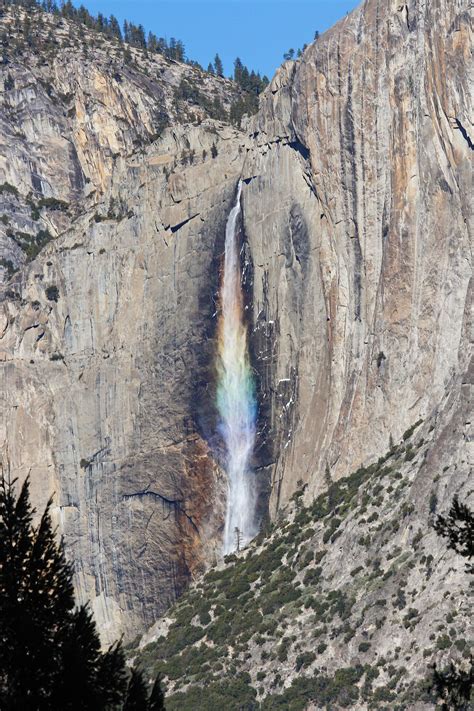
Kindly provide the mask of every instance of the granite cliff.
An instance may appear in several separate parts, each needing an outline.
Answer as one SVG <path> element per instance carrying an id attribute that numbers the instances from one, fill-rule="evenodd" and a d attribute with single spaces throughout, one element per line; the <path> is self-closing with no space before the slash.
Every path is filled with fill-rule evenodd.
<path id="1" fill-rule="evenodd" d="M 38 508 L 54 492 L 55 512 L 73 561 L 79 598 L 91 600 L 105 640 L 123 632 L 130 638 L 150 625 L 198 574 L 220 557 L 225 485 L 216 426 L 214 370 L 216 303 L 225 222 L 239 177 L 243 178 L 242 254 L 252 357 L 258 383 L 259 429 L 253 464 L 260 484 L 260 515 L 276 519 L 303 485 L 306 505 L 333 482 L 382 455 L 415 421 L 424 420 L 431 437 L 418 473 L 410 481 L 411 510 L 403 519 L 400 546 L 408 545 L 415 518 L 426 525 L 429 493 L 445 507 L 454 492 L 467 493 L 469 466 L 469 282 L 472 271 L 469 232 L 472 135 L 468 69 L 470 42 L 467 2 L 413 0 L 408 3 L 367 1 L 311 45 L 298 62 L 285 62 L 260 100 L 260 111 L 237 128 L 213 119 L 206 106 L 175 105 L 173 87 L 196 68 L 136 54 L 131 68 L 107 46 L 89 48 L 85 57 L 75 50 L 77 39 L 64 22 L 53 33 L 62 40 L 54 53 L 31 62 L 27 51 L 3 65 L 1 185 L 5 283 L 0 330 L 2 369 L 2 453 L 11 471 L 22 478 L 29 474 Z M 194 77 L 209 100 L 217 95 L 224 110 L 239 90 L 227 80 L 201 75 Z M 1 24 L 14 22 L 7 12 Z"/>

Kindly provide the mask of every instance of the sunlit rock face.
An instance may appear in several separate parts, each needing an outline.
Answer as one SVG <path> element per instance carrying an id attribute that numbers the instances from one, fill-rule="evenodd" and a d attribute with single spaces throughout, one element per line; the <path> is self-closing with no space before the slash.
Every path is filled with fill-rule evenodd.
<path id="1" fill-rule="evenodd" d="M 0 16 L 0 33 L 9 38 L 0 70 L 0 247 L 2 258 L 0 265 L 0 282 L 7 280 L 10 270 L 25 263 L 28 253 L 18 243 L 31 243 L 33 236 L 39 235 L 40 242 L 63 233 L 80 214 L 94 206 L 108 192 L 113 174 L 121 172 L 132 155 L 137 161 L 162 133 L 165 126 L 201 121 L 209 117 L 210 106 L 217 101 L 226 111 L 241 92 L 238 86 L 229 80 L 205 73 L 193 66 L 169 60 L 159 54 L 146 54 L 131 47 L 128 60 L 124 54 L 124 46 L 57 15 L 51 15 L 32 8 L 16 8 L 2 8 Z M 201 106 L 184 98 L 176 100 L 178 89 L 183 81 L 199 87 Z M 123 206 L 114 201 L 107 205 L 105 212 L 117 215 L 122 214 Z M 25 36 L 27 24 L 30 37 L 42 50 L 30 49 Z M 183 142 L 181 159 L 190 158 L 190 147 Z M 194 150 L 200 155 L 205 146 L 198 145 Z M 16 188 L 16 193 L 9 190 L 5 186 Z"/>
<path id="2" fill-rule="evenodd" d="M 301 480 L 309 498 L 333 479 L 378 456 L 414 422 L 457 407 L 458 393 L 468 388 L 466 308 L 471 270 L 467 227 L 470 171 L 467 4 L 444 1 L 397 3 L 368 1 L 310 46 L 300 61 L 285 63 L 262 98 L 259 114 L 240 131 L 212 121 L 166 129 L 158 140 L 135 149 L 127 129 L 116 147 L 117 158 L 92 147 L 111 137 L 110 87 L 94 105 L 96 138 L 76 143 L 81 170 L 96 191 L 56 233 L 66 230 L 14 276 L 4 291 L 0 327 L 2 370 L 2 452 L 15 476 L 31 476 L 34 501 L 40 509 L 53 492 L 55 513 L 75 568 L 75 581 L 80 600 L 90 599 L 106 641 L 123 632 L 130 639 L 156 619 L 190 579 L 221 555 L 226 505 L 223 444 L 217 415 L 217 328 L 219 280 L 227 220 L 241 176 L 243 301 L 258 404 L 256 438 L 251 465 L 257 479 L 257 517 L 282 509 Z M 457 428 L 442 430 L 443 446 L 455 452 L 459 441 L 467 442 L 466 422 L 453 416 Z M 5 177 L 26 197 L 26 172 Z M 133 109 L 144 126 L 148 110 L 139 101 Z M 52 175 L 49 144 L 45 142 L 45 164 Z M 465 465 L 459 465 L 457 485 L 462 486 Z M 132 92 L 118 104 L 126 112 Z"/>
<path id="3" fill-rule="evenodd" d="M 273 446 L 271 510 L 274 514 L 300 481 L 309 482 L 308 497 L 325 485 L 327 476 L 338 477 L 381 452 L 413 422 L 436 412 L 450 391 L 457 373 L 465 371 L 468 339 L 464 318 L 471 269 L 468 225 L 472 146 L 467 135 L 472 104 L 467 86 L 469 47 L 467 3 L 444 2 L 380 3 L 368 0 L 312 45 L 299 62 L 286 63 L 275 77 L 252 127 L 255 147 L 245 164 L 244 177 L 250 179 L 243 192 L 245 229 L 253 262 L 254 342 L 266 397 L 267 435 Z"/>
<path id="4" fill-rule="evenodd" d="M 31 475 L 33 500 L 39 509 L 54 492 L 54 512 L 74 564 L 77 591 L 81 600 L 91 599 L 105 641 L 124 631 L 129 639 L 154 621 L 197 573 L 221 556 L 225 508 L 226 478 L 217 462 L 215 368 L 215 315 L 218 292 L 218 268 L 228 213 L 231 208 L 242 164 L 236 132 L 214 123 L 194 129 L 168 131 L 144 159 L 131 159 L 122 175 L 117 175 L 111 192 L 124 207 L 123 219 L 107 219 L 108 198 L 78 220 L 63 237 L 49 244 L 34 262 L 14 277 L 2 306 L 2 438 L 4 455 L 16 476 Z M 200 162 L 181 166 L 183 153 L 195 148 Z M 212 146 L 219 152 L 213 159 Z"/>

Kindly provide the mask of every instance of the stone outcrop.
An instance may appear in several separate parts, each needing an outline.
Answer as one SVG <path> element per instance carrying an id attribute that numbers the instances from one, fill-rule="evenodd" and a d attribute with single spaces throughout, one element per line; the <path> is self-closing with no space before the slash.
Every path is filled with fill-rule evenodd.
<path id="1" fill-rule="evenodd" d="M 124 45 L 91 31 L 65 18 L 49 15 L 37 9 L 1 10 L 0 31 L 5 39 L 3 46 L 3 64 L 0 70 L 0 98 L 2 109 L 0 116 L 0 213 L 0 242 L 3 260 L 0 264 L 0 276 L 6 276 L 38 251 L 37 247 L 63 233 L 81 213 L 95 205 L 109 188 L 112 175 L 121 171 L 127 160 L 144 154 L 148 146 L 161 135 L 165 127 L 203 119 L 227 111 L 242 92 L 232 81 L 205 73 L 194 66 L 176 62 L 158 54 L 146 54 L 130 46 L 126 55 Z M 107 210 L 112 215 L 123 215 L 123 206 L 115 201 L 109 204 Z"/>
<path id="2" fill-rule="evenodd" d="M 3 101 L 21 120 L 23 136 L 13 137 L 13 118 L 4 120 L 3 179 L 19 191 L 0 191 L 7 217 L 19 231 L 34 232 L 32 215 L 40 194 L 67 202 L 67 210 L 40 207 L 40 223 L 56 236 L 5 285 L 0 328 L 3 456 L 15 476 L 31 476 L 33 497 L 39 509 L 54 491 L 55 514 L 74 563 L 79 599 L 91 599 L 105 641 L 123 631 L 129 639 L 150 625 L 192 578 L 218 557 L 224 510 L 225 484 L 215 418 L 214 373 L 216 301 L 225 222 L 238 179 L 243 176 L 243 257 L 253 359 L 258 381 L 260 421 L 254 465 L 261 487 L 261 507 L 274 517 L 303 482 L 308 501 L 329 483 L 382 453 L 417 419 L 435 421 L 448 399 L 454 412 L 467 382 L 468 349 L 467 308 L 471 268 L 468 236 L 470 164 L 467 3 L 438 0 L 401 3 L 367 1 L 307 49 L 301 60 L 284 64 L 261 99 L 260 111 L 240 131 L 201 115 L 201 123 L 178 125 L 172 92 L 182 73 L 198 70 L 157 60 L 161 81 L 149 78 L 151 60 L 136 55 L 134 67 L 117 66 L 107 47 L 90 50 L 88 59 L 65 47 L 48 65 L 57 106 L 30 67 L 20 60 L 8 67 L 14 81 Z M 465 417 L 446 442 L 450 451 L 469 439 Z M 6 256 L 20 265 L 26 259 L 4 229 Z M 209 78 L 223 94 L 235 91 L 227 81 Z M 171 127 L 163 128 L 160 111 L 164 105 Z"/>

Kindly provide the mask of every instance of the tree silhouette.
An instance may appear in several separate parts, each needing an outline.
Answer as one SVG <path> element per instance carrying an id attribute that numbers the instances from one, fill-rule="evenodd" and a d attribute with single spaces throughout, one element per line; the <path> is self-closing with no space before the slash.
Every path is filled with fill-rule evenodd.
<path id="1" fill-rule="evenodd" d="M 128 686 L 126 698 L 123 711 L 145 711 L 149 708 L 148 703 L 148 695 L 145 681 L 141 672 L 133 668 Z"/>
<path id="2" fill-rule="evenodd" d="M 451 507 L 447 515 L 438 515 L 433 527 L 439 535 L 448 539 L 448 547 L 469 560 L 474 557 L 474 515 L 470 510 L 466 504 L 460 503 L 456 495 L 453 499 Z M 468 562 L 466 565 L 466 572 L 470 573 L 474 573 L 474 564 Z"/>
<path id="3" fill-rule="evenodd" d="M 472 654 L 468 662 L 460 662 L 451 660 L 447 668 L 441 669 L 434 663 L 430 686 L 440 701 L 442 711 L 450 711 L 454 708 L 458 711 L 467 711 L 472 708 L 474 681 L 474 659 Z M 438 515 L 433 525 L 437 533 L 448 540 L 448 547 L 460 555 L 470 560 L 474 555 L 474 516 L 467 505 L 460 503 L 457 496 L 454 496 L 448 515 Z M 474 564 L 466 563 L 466 573 L 474 573 Z"/>
<path id="4" fill-rule="evenodd" d="M 457 665 L 452 661 L 447 669 L 439 670 L 435 663 L 433 674 L 432 686 L 438 698 L 442 701 L 441 706 L 441 711 L 450 711 L 454 709 L 458 711 L 468 711 L 473 708 L 471 705 L 474 682 L 474 659 L 471 654 L 470 660 L 466 668 Z"/>
<path id="5" fill-rule="evenodd" d="M 38 525 L 32 526 L 34 512 L 30 503 L 28 478 L 24 483 L 17 498 L 14 489 L 16 482 L 8 480 L 2 472 L 0 480 L 0 708 L 4 711 L 74 711 L 110 711 L 114 709 L 164 709 L 162 694 L 161 705 L 149 706 L 142 675 L 133 671 L 128 685 L 124 653 L 119 642 L 102 653 L 95 623 L 87 606 L 75 607 L 71 567 L 57 542 L 50 515 L 51 499 L 47 505 Z M 143 706 L 127 706 L 131 690 L 138 686 L 138 677 L 143 683 L 145 701 Z M 154 698 L 159 698 L 159 691 L 153 689 Z"/>
<path id="6" fill-rule="evenodd" d="M 161 679 L 158 673 L 149 698 L 149 711 L 164 711 L 165 707 L 164 702 L 165 697 L 161 685 Z"/>
<path id="7" fill-rule="evenodd" d="M 221 59 L 217 53 L 215 56 L 214 63 L 215 74 L 221 77 L 224 75 L 223 64 Z"/>

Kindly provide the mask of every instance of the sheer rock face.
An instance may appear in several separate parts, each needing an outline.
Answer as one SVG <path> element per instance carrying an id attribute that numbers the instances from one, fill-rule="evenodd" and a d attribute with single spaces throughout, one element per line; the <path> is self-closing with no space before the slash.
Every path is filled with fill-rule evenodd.
<path id="1" fill-rule="evenodd" d="M 75 566 L 77 590 L 82 601 L 90 598 L 105 640 L 114 638 L 121 629 L 130 638 L 154 620 L 197 573 L 220 554 L 220 539 L 225 503 L 225 481 L 210 447 L 216 428 L 213 419 L 213 329 L 219 265 L 219 244 L 242 164 L 236 132 L 211 122 L 207 127 L 168 131 L 143 160 L 130 161 L 110 191 L 125 208 L 121 219 L 106 219 L 107 202 L 79 218 L 72 229 L 44 249 L 41 255 L 9 285 L 10 298 L 2 303 L 2 440 L 11 471 L 21 478 L 30 473 L 33 498 L 39 510 L 53 491 L 56 515 Z M 184 168 L 180 156 L 190 148 L 199 151 L 200 162 Z M 213 144 L 219 155 L 210 157 Z"/>
<path id="2" fill-rule="evenodd" d="M 469 334 L 461 335 L 471 269 L 468 227 L 472 148 L 467 137 L 471 104 L 467 86 L 469 47 L 467 3 L 436 2 L 384 3 L 369 0 L 308 48 L 301 62 L 287 63 L 275 77 L 253 126 L 256 147 L 245 164 L 244 174 L 252 178 L 244 193 L 245 228 L 254 264 L 254 308 L 257 345 L 268 355 L 261 370 L 271 369 L 270 416 L 267 421 L 277 463 L 273 471 L 272 512 L 288 498 L 299 479 L 309 483 L 309 497 L 325 485 L 325 468 L 336 478 L 381 452 L 412 423 L 435 412 L 450 389 L 456 374 L 465 370 Z"/>
<path id="3" fill-rule="evenodd" d="M 88 175 L 97 193 L 84 200 L 67 229 L 14 277 L 5 290 L 0 326 L 2 369 L 2 447 L 12 472 L 22 478 L 29 473 L 38 509 L 54 491 L 55 512 L 74 562 L 79 599 L 91 599 L 106 641 L 123 631 L 129 639 L 154 620 L 191 578 L 218 556 L 226 497 L 214 407 L 214 338 L 216 299 L 225 223 L 239 177 L 243 175 L 243 244 L 253 360 L 258 378 L 260 425 L 254 465 L 262 487 L 262 509 L 269 492 L 271 515 L 284 506 L 300 480 L 308 483 L 308 499 L 325 486 L 328 476 L 337 478 L 386 451 L 390 435 L 395 439 L 419 418 L 435 420 L 449 398 L 450 412 L 456 410 L 454 382 L 467 383 L 467 324 L 465 314 L 470 273 L 468 230 L 470 173 L 467 3 L 438 0 L 402 4 L 368 1 L 308 48 L 301 61 L 283 64 L 263 98 L 259 114 L 248 123 L 248 135 L 212 121 L 167 129 L 158 141 L 135 152 L 125 136 L 135 122 L 145 127 L 155 99 L 141 101 L 138 88 L 115 97 L 107 68 L 101 79 L 80 78 L 79 85 L 91 81 L 102 97 L 93 110 L 96 138 L 77 132 L 75 147 L 82 176 Z M 117 103 L 136 111 L 115 150 L 110 127 Z M 464 424 L 443 437 L 450 452 L 470 439 Z M 26 195 L 22 174 L 13 172 L 6 179 Z M 36 148 L 46 161 L 52 157 L 47 140 Z M 116 158 L 93 147 L 105 142 Z M 75 85 L 73 101 L 80 106 L 81 90 Z M 49 135 L 43 120 L 38 135 Z"/>

